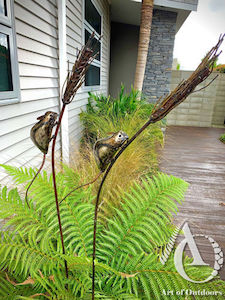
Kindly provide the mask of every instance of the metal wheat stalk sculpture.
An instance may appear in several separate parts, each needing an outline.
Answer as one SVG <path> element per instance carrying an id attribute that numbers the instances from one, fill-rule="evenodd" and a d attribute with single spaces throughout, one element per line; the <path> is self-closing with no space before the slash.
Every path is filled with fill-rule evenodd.
<path id="1" fill-rule="evenodd" d="M 56 140 L 60 127 L 65 109 L 67 104 L 71 103 L 77 91 L 83 83 L 85 79 L 85 75 L 89 66 L 95 58 L 97 54 L 94 50 L 95 44 L 96 39 L 94 33 L 93 33 L 86 44 L 78 53 L 77 58 L 75 62 L 71 71 L 72 72 L 68 71 L 68 75 L 65 84 L 64 83 L 65 89 L 62 98 L 63 105 L 60 113 L 59 118 L 55 132 L 53 140 L 52 149 L 52 171 L 54 191 L 57 212 L 59 228 L 62 247 L 63 254 L 65 254 L 65 250 L 63 234 L 60 213 L 58 197 L 56 180 L 55 163 L 55 150 Z M 65 259 L 65 268 L 66 276 L 68 279 L 68 267 Z"/>
<path id="2" fill-rule="evenodd" d="M 104 183 L 110 171 L 118 158 L 135 139 L 151 124 L 155 123 L 159 121 L 163 118 L 173 109 L 186 99 L 190 94 L 194 92 L 195 88 L 202 82 L 212 73 L 214 64 L 221 52 L 218 53 L 218 50 L 223 41 L 225 35 L 221 35 L 217 44 L 210 50 L 197 68 L 188 79 L 183 81 L 168 95 L 161 101 L 159 100 L 156 104 L 152 113 L 149 119 L 121 148 L 115 156 L 106 170 L 99 187 L 95 207 L 94 222 L 93 237 L 93 241 L 92 282 L 92 299 L 94 299 L 95 287 L 95 268 L 96 246 L 96 237 L 97 221 L 99 204 L 101 191 Z"/>

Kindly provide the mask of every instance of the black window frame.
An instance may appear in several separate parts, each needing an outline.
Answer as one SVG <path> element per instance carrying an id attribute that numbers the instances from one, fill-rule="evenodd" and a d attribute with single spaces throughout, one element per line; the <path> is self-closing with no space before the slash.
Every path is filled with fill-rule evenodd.
<path id="1" fill-rule="evenodd" d="M 87 36 L 86 31 L 90 34 L 95 33 L 96 40 L 99 40 L 99 43 L 100 53 L 92 63 L 91 66 L 92 66 L 99 69 L 99 80 L 97 80 L 98 84 L 93 84 L 95 85 L 89 84 L 87 82 L 88 72 L 89 72 L 93 71 L 91 70 L 92 68 L 90 67 L 85 78 L 83 89 L 88 91 L 98 89 L 101 85 L 101 70 L 102 50 L 102 43 L 100 37 L 102 33 L 103 25 L 103 14 L 99 8 L 95 0 L 84 0 L 83 3 L 83 45 L 86 41 L 85 36 Z M 92 26 L 85 18 L 86 14 L 85 13 L 86 4 L 85 6 L 86 1 L 91 1 L 101 19 L 100 20 L 101 24 L 100 26 L 100 30 L 98 33 Z"/>

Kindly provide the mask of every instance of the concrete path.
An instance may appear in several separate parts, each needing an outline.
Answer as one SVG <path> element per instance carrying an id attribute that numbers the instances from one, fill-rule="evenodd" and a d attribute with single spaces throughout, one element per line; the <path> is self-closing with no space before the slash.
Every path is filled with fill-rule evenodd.
<path id="1" fill-rule="evenodd" d="M 166 136 L 165 147 L 162 152 L 160 167 L 163 172 L 179 177 L 187 181 L 190 185 L 186 195 L 184 204 L 180 206 L 178 215 L 175 218 L 175 223 L 179 223 L 186 218 L 193 234 L 201 233 L 212 237 L 221 247 L 225 257 L 225 145 L 218 140 L 221 134 L 225 133 L 225 129 L 215 128 L 208 128 L 171 126 L 167 129 Z M 212 248 L 206 239 L 202 238 L 196 238 L 196 242 L 204 261 L 210 263 L 213 268 L 214 264 L 214 257 Z M 220 274 L 221 278 L 225 280 L 225 262 Z"/>

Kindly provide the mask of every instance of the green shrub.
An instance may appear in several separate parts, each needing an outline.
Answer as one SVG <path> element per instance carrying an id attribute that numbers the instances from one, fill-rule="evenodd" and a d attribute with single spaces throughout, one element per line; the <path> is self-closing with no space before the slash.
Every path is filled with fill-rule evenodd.
<path id="1" fill-rule="evenodd" d="M 225 143 L 225 134 L 223 134 L 223 136 L 222 134 L 220 138 L 219 138 L 221 142 Z"/>
<path id="2" fill-rule="evenodd" d="M 34 183 L 31 189 L 29 201 L 31 209 L 26 205 L 16 189 L 8 191 L 6 187 L 2 188 L 0 195 L 0 218 L 5 221 L 5 226 L 1 233 L 0 242 L 0 299 L 30 299 L 35 295 L 40 299 L 70 300 L 75 299 L 90 299 L 91 288 L 92 252 L 92 235 L 94 208 L 91 187 L 86 190 L 80 190 L 74 195 L 67 198 L 60 206 L 62 225 L 64 232 L 66 255 L 62 254 L 54 196 L 51 178 L 44 172 Z M 167 299 L 167 296 L 163 294 L 163 290 L 179 290 L 183 289 L 200 290 L 225 291 L 224 282 L 216 279 L 205 284 L 194 284 L 183 279 L 176 271 L 173 261 L 173 253 L 164 267 L 159 261 L 157 249 L 166 245 L 173 230 L 171 221 L 172 213 L 177 212 L 177 204 L 182 202 L 187 185 L 183 180 L 163 174 L 158 174 L 154 179 L 144 178 L 141 184 L 136 183 L 125 196 L 118 189 L 116 196 L 121 202 L 122 210 L 114 209 L 113 215 L 97 226 L 96 295 L 96 299 Z M 59 200 L 67 193 L 74 181 L 79 176 L 72 169 L 65 167 L 64 172 L 57 174 Z M 3 166 L 8 173 L 18 185 L 28 183 L 32 178 L 35 171 L 30 169 Z M 186 257 L 185 262 L 189 276 L 195 278 L 206 278 L 212 270 L 208 267 L 197 268 L 186 265 L 191 261 Z M 64 260 L 66 258 L 69 269 L 69 278 L 65 279 Z M 194 299 L 202 299 L 200 295 Z M 185 299 L 192 299 L 190 295 Z M 15 285 L 19 283 L 24 285 Z"/>
<path id="3" fill-rule="evenodd" d="M 86 112 L 82 112 L 80 116 L 85 129 L 85 134 L 81 148 L 80 153 L 72 151 L 71 160 L 75 162 L 72 166 L 80 176 L 79 184 L 91 181 L 99 172 L 94 159 L 92 151 L 93 145 L 96 139 L 108 136 L 110 132 L 116 132 L 122 129 L 130 137 L 136 133 L 150 116 L 154 105 L 147 103 L 140 94 L 132 88 L 130 94 L 125 94 L 123 85 L 120 94 L 116 100 L 102 95 L 98 96 L 90 93 Z M 145 174 L 153 175 L 158 169 L 158 148 L 163 145 L 163 134 L 161 128 L 161 122 L 150 126 L 130 145 L 116 163 L 114 168 L 111 170 L 103 189 L 103 193 L 104 203 L 101 205 L 107 215 L 111 213 L 111 207 L 118 207 L 120 202 L 114 195 L 114 190 L 121 188 L 125 193 L 136 179 L 136 182 Z M 94 195 L 97 191 L 99 183 L 98 181 L 93 184 L 92 188 Z"/>
<path id="4" fill-rule="evenodd" d="M 124 90 L 124 86 L 122 86 L 121 91 L 117 99 L 113 99 L 109 97 L 99 96 L 89 93 L 88 105 L 86 111 L 81 113 L 80 117 L 84 127 L 84 146 L 82 150 L 87 148 L 87 142 L 91 144 L 90 149 L 96 140 L 96 139 L 106 137 L 112 132 L 116 132 L 122 129 L 130 138 L 141 127 L 150 116 L 153 108 L 153 104 L 147 103 L 143 98 L 140 93 L 132 88 L 130 94 L 125 94 Z M 159 122 L 148 127 L 137 140 L 132 143 L 123 155 L 118 166 L 123 171 L 133 168 L 134 172 L 137 176 L 143 173 L 145 169 L 150 170 L 154 172 L 157 168 L 158 163 L 157 158 L 157 148 L 159 145 L 163 145 L 163 134 L 161 129 L 162 123 Z M 128 178 L 128 180 L 136 179 L 134 177 Z"/>
<path id="5" fill-rule="evenodd" d="M 220 73 L 225 73 L 225 65 L 223 64 L 218 64 L 220 65 L 216 65 L 214 68 L 214 71 L 216 71 Z"/>
<path id="6" fill-rule="evenodd" d="M 87 113 L 96 113 L 100 116 L 108 116 L 111 118 L 119 118 L 131 114 L 136 111 L 140 107 L 144 107 L 147 103 L 145 99 L 141 93 L 132 87 L 130 93 L 125 93 L 125 87 L 121 84 L 121 90 L 117 98 L 111 98 L 111 96 L 105 97 L 107 96 L 101 95 L 99 96 L 89 92 L 89 98 L 87 108 Z M 145 107 L 149 107 L 150 111 L 152 107 L 152 103 Z"/>
<path id="7" fill-rule="evenodd" d="M 80 113 L 80 118 L 84 126 L 85 130 L 85 136 L 87 140 L 93 142 L 99 137 L 105 136 L 106 133 L 114 130 L 114 131 L 122 129 L 123 125 L 130 122 L 134 118 L 141 123 L 140 125 L 150 117 L 154 105 L 147 102 L 139 91 L 135 91 L 132 87 L 130 93 L 126 94 L 124 90 L 124 86 L 122 84 L 120 93 L 118 98 L 112 98 L 109 96 L 107 97 L 103 95 L 96 95 L 90 92 L 87 106 L 85 112 Z M 161 125 L 160 121 L 157 127 Z"/>

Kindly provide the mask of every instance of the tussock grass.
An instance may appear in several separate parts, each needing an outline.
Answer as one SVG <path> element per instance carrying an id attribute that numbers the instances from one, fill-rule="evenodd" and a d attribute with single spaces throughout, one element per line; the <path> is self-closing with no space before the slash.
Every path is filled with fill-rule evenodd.
<path id="1" fill-rule="evenodd" d="M 159 124 L 154 124 L 132 143 L 118 160 L 110 172 L 103 189 L 102 197 L 103 201 L 100 206 L 102 212 L 108 215 L 113 207 L 119 207 L 118 197 L 115 197 L 115 193 L 119 190 L 125 193 L 130 187 L 135 180 L 137 183 L 144 174 L 154 174 L 157 170 L 158 166 L 157 153 L 157 148 L 163 144 L 163 135 Z M 97 116 L 91 116 L 92 122 L 92 131 L 94 135 L 97 134 L 98 138 L 106 137 L 111 132 L 122 130 L 130 137 L 142 126 L 143 120 L 140 114 L 140 111 L 136 111 L 132 116 L 128 116 L 124 118 L 117 119 L 117 123 L 116 121 Z M 71 158 L 71 166 L 79 176 L 79 181 L 74 183 L 78 185 L 94 180 L 92 179 L 100 172 L 95 161 L 92 149 L 93 147 L 91 143 L 84 140 L 79 151 L 70 151 L 74 154 Z M 93 195 L 96 195 L 101 179 L 99 178 L 91 187 Z"/>
<path id="2" fill-rule="evenodd" d="M 132 88 L 129 94 L 125 94 L 124 86 L 121 86 L 121 90 L 117 98 L 107 97 L 103 95 L 97 95 L 90 93 L 86 109 L 79 115 L 84 128 L 83 135 L 79 152 L 76 150 L 72 150 L 71 165 L 75 172 L 74 181 L 74 188 L 78 186 L 92 181 L 100 172 L 96 164 L 92 149 L 96 140 L 102 138 L 109 136 L 113 132 L 121 130 L 128 134 L 131 138 L 151 115 L 154 105 L 147 102 L 141 94 Z M 152 125 L 148 128 L 128 147 L 117 161 L 108 176 L 103 188 L 101 198 L 103 200 L 99 207 L 105 216 L 113 211 L 112 207 L 119 207 L 119 199 L 116 195 L 118 189 L 124 193 L 131 187 L 134 181 L 139 182 L 141 177 L 145 174 L 151 175 L 157 171 L 158 166 L 157 151 L 157 147 L 163 144 L 163 136 L 161 128 L 163 120 Z M 90 186 L 84 188 L 90 188 L 95 198 L 101 180 L 99 177 L 98 180 Z"/>

